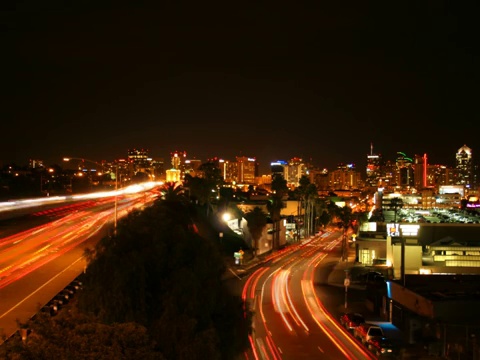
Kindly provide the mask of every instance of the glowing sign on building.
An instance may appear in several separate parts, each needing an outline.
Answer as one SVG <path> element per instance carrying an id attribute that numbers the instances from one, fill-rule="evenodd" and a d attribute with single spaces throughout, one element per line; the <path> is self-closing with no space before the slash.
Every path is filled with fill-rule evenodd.
<path id="1" fill-rule="evenodd" d="M 395 224 L 391 223 L 392 224 L 387 224 L 387 232 L 388 236 L 393 237 L 399 237 L 400 235 L 399 228 L 399 224 Z"/>
<path id="2" fill-rule="evenodd" d="M 391 224 L 387 224 L 387 232 L 388 236 L 394 237 L 405 236 L 418 236 L 418 231 L 420 227 L 420 225 L 416 224 L 397 224 L 389 223 Z"/>

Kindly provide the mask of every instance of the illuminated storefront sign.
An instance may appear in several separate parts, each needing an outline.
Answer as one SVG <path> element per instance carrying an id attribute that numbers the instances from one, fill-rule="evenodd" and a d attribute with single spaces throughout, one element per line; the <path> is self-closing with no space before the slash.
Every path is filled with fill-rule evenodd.
<path id="1" fill-rule="evenodd" d="M 387 224 L 387 230 L 388 236 L 392 237 L 396 237 L 400 236 L 399 228 L 399 224 Z"/>
<path id="2" fill-rule="evenodd" d="M 418 231 L 420 227 L 420 225 L 405 224 L 396 224 L 390 223 L 392 224 L 387 224 L 387 230 L 388 236 L 394 237 L 403 236 L 418 236 Z"/>

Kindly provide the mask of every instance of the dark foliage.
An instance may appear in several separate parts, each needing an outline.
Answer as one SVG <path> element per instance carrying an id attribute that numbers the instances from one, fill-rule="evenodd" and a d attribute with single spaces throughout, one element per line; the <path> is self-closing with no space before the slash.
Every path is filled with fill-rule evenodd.
<path id="1" fill-rule="evenodd" d="M 84 290 L 79 298 L 79 306 L 81 310 L 98 317 L 102 322 L 109 324 L 133 322 L 145 327 L 156 344 L 156 349 L 169 359 L 232 359 L 247 347 L 251 315 L 244 313 L 241 299 L 230 294 L 221 280 L 226 266 L 215 242 L 198 234 L 198 227 L 192 220 L 196 208 L 179 201 L 161 201 L 141 212 L 134 212 L 119 223 L 117 237 L 103 239 L 93 253 L 85 278 Z"/>
<path id="2" fill-rule="evenodd" d="M 155 347 L 149 336 L 145 327 L 135 323 L 115 323 L 109 325 L 99 322 L 97 318 L 77 312 L 75 307 L 70 307 L 53 318 L 46 314 L 42 314 L 28 324 L 30 332 L 24 343 L 18 335 L 10 340 L 0 348 L 0 358 L 14 360 L 87 360 L 91 359 L 100 360 L 120 359 L 125 360 L 163 360 L 167 359 Z"/>

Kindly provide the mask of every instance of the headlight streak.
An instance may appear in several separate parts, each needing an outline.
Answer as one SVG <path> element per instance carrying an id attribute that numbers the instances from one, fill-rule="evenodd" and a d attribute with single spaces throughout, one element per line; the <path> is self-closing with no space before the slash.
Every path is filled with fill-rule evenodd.
<path id="1" fill-rule="evenodd" d="M 258 273 L 251 287 L 250 298 L 253 299 L 255 298 L 255 293 L 258 282 L 261 277 L 269 268 L 263 268 L 263 270 L 259 272 Z M 262 268 L 258 269 L 261 270 Z"/>
<path id="2" fill-rule="evenodd" d="M 252 349 L 254 358 L 257 360 L 259 360 L 260 359 L 258 355 L 254 341 L 252 336 L 250 335 L 249 337 L 250 345 Z M 248 357 L 247 354 L 246 355 L 245 353 L 246 357 Z"/>
<path id="3" fill-rule="evenodd" d="M 272 283 L 271 287 L 272 291 L 272 299 L 274 310 L 279 302 L 281 302 L 280 299 L 276 299 L 275 289 L 275 285 L 277 274 L 277 272 L 289 273 L 289 271 L 283 270 L 280 268 L 268 276 L 268 278 L 263 282 L 258 307 L 259 311 L 266 334 L 266 338 L 271 352 L 275 359 L 281 359 L 280 351 L 274 341 L 268 328 L 263 308 L 265 288 L 269 278 L 272 278 Z M 267 267 L 258 269 L 247 281 L 242 292 L 242 297 L 245 301 L 248 286 L 254 286 L 251 290 L 251 296 L 252 298 L 259 280 L 266 271 L 271 269 Z M 288 330 L 292 333 L 293 329 L 286 317 L 282 312 L 279 313 Z M 274 257 L 275 261 L 287 255 L 293 253 L 293 249 L 292 251 L 284 251 L 280 254 Z M 298 260 L 299 259 L 290 259 L 284 266 L 284 267 Z M 283 303 L 288 306 L 284 296 L 282 294 Z M 283 291 L 286 292 L 286 286 L 289 284 L 284 284 Z M 256 349 L 253 347 L 254 354 L 258 355 Z M 296 252 L 301 246 L 294 247 Z M 255 346 L 255 342 L 251 342 L 251 346 Z M 305 323 L 302 320 L 298 321 L 303 324 Z M 308 332 L 308 326 L 307 328 L 307 334 Z"/>
<path id="4" fill-rule="evenodd" d="M 260 298 L 257 298 L 259 303 L 258 307 L 260 312 L 260 314 L 266 335 L 265 338 L 266 338 L 272 355 L 274 359 L 281 359 L 278 348 L 273 339 L 270 331 L 268 328 L 266 319 L 264 314 L 263 307 L 263 302 L 265 290 L 265 286 L 268 280 L 269 279 L 276 274 L 279 269 L 275 271 L 267 277 L 266 281 L 263 282 L 260 295 Z M 270 268 L 266 268 L 261 271 L 256 275 L 259 277 Z"/>
<path id="5" fill-rule="evenodd" d="M 281 284 L 277 284 L 280 282 L 278 273 L 283 274 L 280 268 L 271 275 L 275 274 L 272 279 L 271 294 L 274 310 L 279 313 L 284 323 L 287 327 L 290 332 L 292 332 L 293 328 L 290 323 L 287 319 L 285 314 L 289 311 L 283 308 L 286 304 L 284 298 L 284 288 Z"/>
<path id="6" fill-rule="evenodd" d="M 302 280 L 302 292 L 304 295 L 305 302 L 312 316 L 312 319 L 316 322 L 319 327 L 337 348 L 344 354 L 347 359 L 355 359 L 347 352 L 346 352 L 341 343 L 340 344 L 327 327 L 324 326 L 319 318 L 318 314 L 323 310 L 319 306 L 316 298 L 314 294 L 313 283 L 310 281 Z"/>
<path id="7" fill-rule="evenodd" d="M 298 313 L 291 298 L 290 292 L 289 289 L 289 277 L 287 277 L 285 284 L 285 292 L 287 297 L 290 310 L 290 313 L 293 313 L 292 317 L 298 326 L 303 326 L 303 327 L 307 333 L 309 333 L 309 329 Z M 290 274 L 290 270 L 289 269 L 288 274 Z"/>
<path id="8" fill-rule="evenodd" d="M 316 295 L 314 287 L 314 278 L 315 270 L 327 255 L 326 253 L 320 253 L 309 262 L 303 275 L 302 288 L 303 297 L 313 319 L 321 329 L 330 339 L 343 354 L 349 359 L 354 359 L 357 357 L 343 345 L 346 339 L 351 346 L 363 355 L 366 359 L 373 359 L 371 355 L 367 352 L 348 334 L 346 334 L 344 330 L 325 308 Z M 343 341 L 340 341 L 338 337 L 327 327 L 322 322 L 318 315 L 321 315 L 339 332 L 342 336 Z M 328 250 L 334 247 L 339 243 L 338 239 L 326 247 Z"/>
<path id="9" fill-rule="evenodd" d="M 28 274 L 79 245 L 102 230 L 104 226 L 111 221 L 113 209 L 101 211 L 96 214 L 90 211 L 78 210 L 68 214 L 61 218 L 38 227 L 4 238 L 0 240 L 0 289 Z M 125 214 L 136 205 L 132 196 L 132 200 L 121 206 Z M 104 201 L 100 200 L 96 208 L 100 209 Z M 137 199 L 143 198 L 143 194 L 137 194 Z"/>
<path id="10" fill-rule="evenodd" d="M 292 254 L 298 250 L 303 249 L 298 255 L 288 260 L 263 281 L 260 296 L 255 296 L 259 282 L 264 274 L 271 268 L 265 267 L 258 269 L 248 278 L 242 291 L 242 297 L 245 302 L 247 297 L 256 299 L 253 307 L 257 309 L 263 324 L 265 334 L 262 341 L 260 337 L 255 342 L 255 334 L 259 334 L 255 330 L 250 342 L 255 359 L 259 359 L 259 355 L 263 359 L 282 359 L 281 349 L 275 344 L 272 333 L 269 329 L 264 310 L 264 299 L 267 282 L 271 281 L 270 289 L 273 308 L 279 315 L 288 332 L 294 335 L 295 330 L 287 316 L 290 316 L 298 327 L 302 327 L 308 336 L 310 330 L 299 314 L 294 304 L 290 287 L 291 268 L 298 263 L 304 262 L 306 257 L 314 256 L 313 260 L 307 263 L 307 267 L 315 266 L 328 255 L 329 250 L 333 249 L 341 239 L 325 245 L 325 251 L 315 257 L 319 250 L 318 244 L 324 245 L 322 236 L 291 248 L 268 258 L 269 264 L 273 265 L 283 258 Z M 301 290 L 306 306 L 315 322 L 322 331 L 347 359 L 356 359 L 355 355 L 349 352 L 334 334 L 322 322 L 315 314 L 314 308 L 322 309 L 321 305 L 316 298 L 313 289 L 313 280 L 308 280 L 310 291 L 305 285 L 302 279 Z M 335 324 L 334 320 L 327 318 Z M 303 278 L 307 272 L 305 271 Z M 320 351 L 324 351 L 319 347 Z"/>
<path id="11" fill-rule="evenodd" d="M 267 344 L 274 359 L 281 359 L 281 355 L 278 348 L 273 341 L 273 340 L 269 334 L 266 338 Z"/>
<path id="12" fill-rule="evenodd" d="M 27 199 L 3 202 L 0 202 L 0 212 L 5 211 L 10 211 L 13 209 L 32 207 L 55 202 L 61 202 L 84 199 L 90 199 L 106 197 L 111 197 L 126 194 L 131 194 L 150 190 L 156 187 L 163 185 L 163 182 L 146 182 L 141 184 L 132 185 L 125 188 L 112 191 L 99 192 L 75 195 L 63 196 L 55 196 L 44 198 Z"/>

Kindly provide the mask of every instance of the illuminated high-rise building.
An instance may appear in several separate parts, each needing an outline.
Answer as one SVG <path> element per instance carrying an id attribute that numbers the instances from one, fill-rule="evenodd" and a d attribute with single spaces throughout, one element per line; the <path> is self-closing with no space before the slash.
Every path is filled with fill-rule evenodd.
<path id="1" fill-rule="evenodd" d="M 428 173 L 427 154 L 422 155 L 424 156 L 416 155 L 415 154 L 413 167 L 414 171 L 414 185 L 417 190 L 426 188 L 432 186 L 428 184 L 427 180 L 428 178 Z"/>
<path id="2" fill-rule="evenodd" d="M 366 185 L 370 187 L 378 187 L 381 176 L 382 155 L 378 154 L 373 154 L 373 143 L 371 143 L 370 152 L 367 156 L 366 179 Z"/>
<path id="3" fill-rule="evenodd" d="M 473 175 L 473 171 L 472 150 L 464 144 L 457 152 L 456 155 L 456 166 L 457 174 L 456 185 L 463 185 L 467 191 L 472 189 Z"/>
<path id="4" fill-rule="evenodd" d="M 412 158 L 406 156 L 406 154 L 402 152 L 397 152 L 396 164 L 397 168 L 397 186 L 403 190 L 414 186 L 414 180 L 413 169 L 412 165 L 413 161 Z"/>
<path id="5" fill-rule="evenodd" d="M 192 176 L 197 176 L 198 174 L 199 169 L 202 164 L 201 160 L 199 159 L 187 159 L 184 161 L 185 165 L 185 174 L 189 174 Z"/>
<path id="6" fill-rule="evenodd" d="M 295 157 L 289 161 L 287 167 L 286 176 L 285 180 L 287 180 L 287 185 L 294 187 L 300 186 L 299 185 L 300 178 L 304 175 L 308 175 L 308 171 L 307 167 L 301 158 Z"/>
<path id="7" fill-rule="evenodd" d="M 166 175 L 164 165 L 164 159 L 162 158 L 154 158 L 151 163 L 154 173 L 155 178 L 154 179 L 158 181 L 163 180 L 163 182 L 166 178 Z"/>
<path id="8" fill-rule="evenodd" d="M 152 159 L 148 155 L 148 149 L 128 149 L 128 164 L 130 176 L 136 176 L 140 173 L 146 174 L 151 180 L 154 176 L 154 170 L 152 167 Z"/>
<path id="9" fill-rule="evenodd" d="M 270 166 L 272 177 L 279 175 L 283 177 L 285 179 L 287 179 L 288 175 L 288 162 L 287 162 L 283 160 L 277 160 L 279 161 L 271 162 Z"/>
<path id="10" fill-rule="evenodd" d="M 348 164 L 344 164 L 342 163 L 337 165 L 337 169 L 331 172 L 330 173 L 330 187 L 336 190 L 349 190 L 357 188 L 360 175 L 356 170 L 355 164 L 352 163 Z"/>
<path id="11" fill-rule="evenodd" d="M 318 191 L 322 191 L 325 192 L 329 190 L 330 188 L 329 173 L 328 169 L 325 168 L 321 170 L 313 170 L 310 174 L 310 178 L 309 176 L 311 183 L 312 183 L 316 185 Z"/>
<path id="12" fill-rule="evenodd" d="M 426 183 L 427 187 L 433 187 L 438 190 L 439 187 L 449 184 L 448 180 L 448 176 L 451 171 L 451 169 L 444 165 L 429 165 L 428 166 Z"/>
<path id="13" fill-rule="evenodd" d="M 236 157 L 237 166 L 238 174 L 238 182 L 242 184 L 255 185 L 255 179 L 258 175 L 258 164 L 255 158 L 251 158 L 243 156 L 241 157 Z"/>
<path id="14" fill-rule="evenodd" d="M 238 166 L 236 162 L 234 162 L 227 160 L 222 159 L 218 159 L 218 166 L 221 172 L 223 178 L 225 182 L 231 184 L 235 183 L 239 183 L 239 179 Z"/>
<path id="15" fill-rule="evenodd" d="M 149 159 L 148 154 L 148 150 L 144 149 L 129 149 L 128 152 L 128 162 L 133 165 L 133 168 L 134 172 L 141 171 L 139 170 L 150 168 L 151 159 Z"/>

